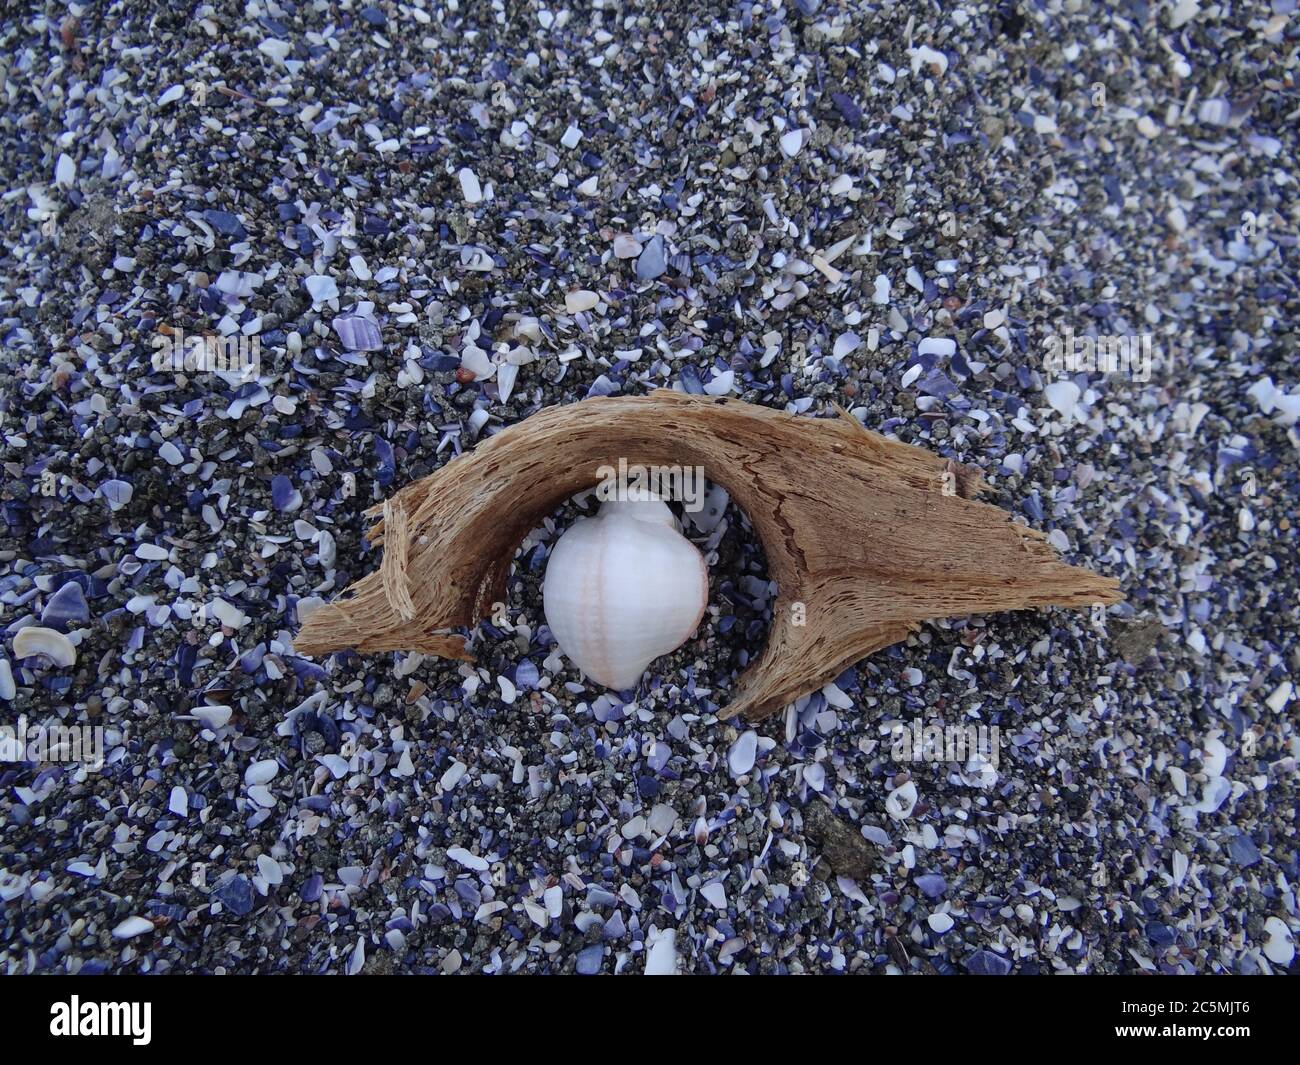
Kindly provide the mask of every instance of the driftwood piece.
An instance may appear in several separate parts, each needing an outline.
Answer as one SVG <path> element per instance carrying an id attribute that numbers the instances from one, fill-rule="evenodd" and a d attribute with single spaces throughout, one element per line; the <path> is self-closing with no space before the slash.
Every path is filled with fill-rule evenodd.
<path id="1" fill-rule="evenodd" d="M 405 650 L 471 660 L 456 627 L 473 627 L 504 600 L 512 558 L 522 538 L 572 494 L 596 484 L 601 465 L 697 465 L 744 510 L 762 540 L 778 594 L 765 652 L 740 678 L 723 715 L 760 719 L 828 681 L 852 663 L 907 636 L 924 619 L 1048 606 L 1087 607 L 1121 600 L 1117 581 L 1060 562 L 1041 533 L 1011 521 L 1007 512 L 971 498 L 984 488 L 978 474 L 916 447 L 895 442 L 865 429 L 853 418 L 802 418 L 744 402 L 658 391 L 645 398 L 599 398 L 548 408 L 497 434 L 427 478 L 409 484 L 367 515 L 379 517 L 368 538 L 384 545 L 384 565 L 349 587 L 347 596 L 310 613 L 294 643 L 300 653 L 315 655 L 350 647 L 362 652 Z"/>

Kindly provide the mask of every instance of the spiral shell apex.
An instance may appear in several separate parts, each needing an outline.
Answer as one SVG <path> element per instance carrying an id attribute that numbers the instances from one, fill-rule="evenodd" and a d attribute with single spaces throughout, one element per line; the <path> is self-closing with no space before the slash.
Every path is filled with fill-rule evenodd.
<path id="1" fill-rule="evenodd" d="M 577 520 L 557 541 L 548 562 L 543 586 L 544 616 L 562 651 L 588 678 L 619 692 L 634 687 L 651 661 L 681 645 L 696 631 L 708 601 L 708 577 L 703 555 L 679 531 L 671 510 L 660 499 L 605 501 L 595 517 Z"/>

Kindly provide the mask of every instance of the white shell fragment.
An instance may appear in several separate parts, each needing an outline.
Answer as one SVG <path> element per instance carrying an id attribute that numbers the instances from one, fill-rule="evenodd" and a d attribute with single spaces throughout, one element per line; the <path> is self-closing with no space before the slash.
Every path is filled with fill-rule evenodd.
<path id="1" fill-rule="evenodd" d="M 615 236 L 612 243 L 612 250 L 617 259 L 628 259 L 637 257 L 641 253 L 642 247 L 640 241 L 630 234 L 624 233 Z"/>
<path id="2" fill-rule="evenodd" d="M 696 630 L 708 602 L 708 572 L 702 555 L 678 530 L 671 510 L 659 499 L 605 501 L 596 517 L 579 520 L 558 539 L 548 562 L 543 589 L 545 619 L 564 654 L 591 679 L 614 690 L 632 689 L 652 660 L 677 648 Z"/>
<path id="3" fill-rule="evenodd" d="M 673 928 L 661 930 L 652 930 L 647 939 L 645 975 L 678 975 L 678 960 L 676 946 L 676 934 Z"/>
<path id="4" fill-rule="evenodd" d="M 155 931 L 155 925 L 146 918 L 139 916 L 132 916 L 119 923 L 112 931 L 113 938 L 128 939 Z"/>
<path id="5" fill-rule="evenodd" d="M 753 730 L 748 730 L 739 736 L 728 751 L 728 763 L 733 777 L 739 777 L 750 772 L 756 762 L 758 734 Z"/>
<path id="6" fill-rule="evenodd" d="M 575 314 L 595 308 L 599 302 L 599 297 L 596 292 L 589 290 L 575 290 L 567 293 L 565 298 L 566 310 L 569 314 Z"/>
<path id="7" fill-rule="evenodd" d="M 1294 938 L 1284 921 L 1276 916 L 1272 916 L 1264 921 L 1264 930 L 1267 936 L 1263 949 L 1265 956 L 1273 963 L 1284 966 L 1289 965 L 1294 958 L 1295 952 Z"/>
<path id="8" fill-rule="evenodd" d="M 918 801 L 918 793 L 914 783 L 910 781 L 893 790 L 886 799 L 886 810 L 893 818 L 901 820 L 910 816 Z"/>
<path id="9" fill-rule="evenodd" d="M 1081 395 L 1079 387 L 1072 381 L 1056 381 L 1044 387 L 1044 395 L 1051 407 L 1058 413 L 1067 418 L 1073 415 L 1078 405 Z"/>
<path id="10" fill-rule="evenodd" d="M 231 708 L 224 706 L 202 706 L 191 711 L 192 715 L 207 727 L 216 730 L 225 726 L 230 720 L 233 715 Z"/>
<path id="11" fill-rule="evenodd" d="M 45 657 L 58 668 L 68 668 L 76 662 L 77 655 L 75 648 L 67 636 L 54 629 L 40 626 L 28 626 L 18 631 L 13 638 L 13 650 L 15 657 L 20 659 L 41 656 Z"/>
<path id="12" fill-rule="evenodd" d="M 251 786 L 269 783 L 279 773 L 279 763 L 274 759 L 265 759 L 254 762 L 247 767 L 244 777 L 245 784 Z"/>
<path id="13" fill-rule="evenodd" d="M 923 66 L 928 67 L 931 72 L 940 76 L 946 73 L 949 63 L 947 55 L 926 45 L 922 45 L 915 48 L 909 49 L 912 73 L 917 74 Z"/>
<path id="14" fill-rule="evenodd" d="M 461 168 L 458 173 L 463 198 L 469 204 L 478 204 L 484 199 L 480 182 L 474 171 L 468 168 Z"/>

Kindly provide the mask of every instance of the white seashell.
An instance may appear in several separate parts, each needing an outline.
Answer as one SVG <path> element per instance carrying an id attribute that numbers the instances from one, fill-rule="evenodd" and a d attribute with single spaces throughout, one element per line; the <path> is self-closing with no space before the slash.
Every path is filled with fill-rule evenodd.
<path id="1" fill-rule="evenodd" d="M 18 631 L 13 638 L 13 651 L 16 658 L 21 659 L 30 657 L 43 656 L 48 659 L 58 668 L 67 668 L 75 663 L 77 656 L 75 648 L 68 637 L 54 629 L 38 626 L 28 626 Z"/>
<path id="2" fill-rule="evenodd" d="M 604 502 L 595 518 L 580 519 L 558 539 L 548 562 L 543 589 L 544 609 L 548 625 L 565 655 L 592 680 L 618 691 L 633 688 L 652 660 L 677 648 L 693 634 L 701 619 L 708 600 L 708 573 L 702 554 L 679 532 L 671 510 L 658 498 Z"/>

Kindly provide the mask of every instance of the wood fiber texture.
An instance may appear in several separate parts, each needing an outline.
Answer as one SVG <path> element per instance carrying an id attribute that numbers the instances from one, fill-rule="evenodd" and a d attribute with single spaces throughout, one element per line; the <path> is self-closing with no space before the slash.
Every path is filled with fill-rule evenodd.
<path id="1" fill-rule="evenodd" d="M 1121 600 L 1117 581 L 1061 562 L 1040 532 L 1012 522 L 1005 511 L 972 498 L 984 488 L 979 475 L 927 451 L 870 433 L 851 417 L 807 419 L 736 400 L 691 396 L 663 389 L 643 398 L 596 398 L 546 409 L 493 436 L 435 473 L 408 485 L 367 515 L 378 518 L 368 538 L 385 549 L 380 569 L 352 584 L 342 598 L 309 614 L 294 644 L 299 653 L 318 655 L 345 648 L 366 652 L 403 650 L 471 660 L 455 627 L 473 627 L 506 598 L 507 575 L 518 544 L 568 497 L 597 483 L 601 465 L 699 465 L 744 511 L 761 537 L 778 594 L 766 648 L 739 680 L 722 715 L 760 719 L 837 676 L 846 666 L 905 637 L 925 619 L 1050 606 L 1087 607 Z"/>

